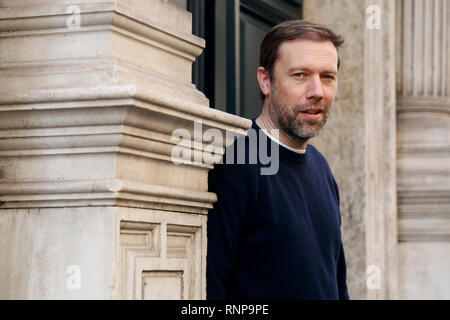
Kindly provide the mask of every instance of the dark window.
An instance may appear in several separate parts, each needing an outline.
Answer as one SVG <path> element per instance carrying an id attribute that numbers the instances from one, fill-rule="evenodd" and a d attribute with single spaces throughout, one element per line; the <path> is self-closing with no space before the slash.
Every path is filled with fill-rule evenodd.
<path id="1" fill-rule="evenodd" d="M 193 34 L 206 39 L 206 49 L 193 65 L 193 81 L 197 88 L 203 92 L 210 101 L 211 107 L 248 118 L 256 117 L 261 111 L 262 103 L 259 97 L 259 86 L 256 79 L 256 71 L 259 65 L 259 46 L 266 32 L 273 26 L 285 20 L 301 19 L 302 5 L 301 0 L 168 0 L 171 2 L 192 12 L 193 18 Z"/>

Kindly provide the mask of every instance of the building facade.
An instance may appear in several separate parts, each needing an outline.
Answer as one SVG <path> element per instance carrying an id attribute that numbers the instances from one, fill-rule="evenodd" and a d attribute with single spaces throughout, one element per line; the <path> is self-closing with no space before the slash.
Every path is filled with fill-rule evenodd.
<path id="1" fill-rule="evenodd" d="M 204 299 L 206 295 L 206 224 L 208 210 L 217 198 L 207 189 L 207 175 L 213 164 L 211 146 L 220 155 L 232 140 L 225 132 L 243 136 L 261 107 L 256 79 L 259 42 L 270 27 L 287 19 L 306 19 L 329 25 L 346 39 L 341 56 L 338 92 L 326 130 L 311 141 L 326 157 L 340 187 L 343 241 L 347 259 L 349 292 L 352 299 L 450 299 L 450 117 L 450 0 L 168 0 L 0 0 L 0 299 Z M 223 141 L 209 141 L 208 132 L 222 133 Z M 173 153 L 174 146 L 182 146 L 181 153 Z"/>

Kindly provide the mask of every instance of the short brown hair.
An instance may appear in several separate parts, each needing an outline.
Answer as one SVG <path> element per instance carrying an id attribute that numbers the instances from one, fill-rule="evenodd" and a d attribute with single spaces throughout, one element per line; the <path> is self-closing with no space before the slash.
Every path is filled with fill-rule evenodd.
<path id="1" fill-rule="evenodd" d="M 281 44 L 285 41 L 299 39 L 303 39 L 317 41 L 331 41 L 335 47 L 337 51 L 344 42 L 343 38 L 339 35 L 335 33 L 325 26 L 320 24 L 305 20 L 289 20 L 281 23 L 275 26 L 267 33 L 262 42 L 260 48 L 260 66 L 264 67 L 268 72 L 271 80 L 273 79 L 273 68 L 278 54 L 278 50 Z M 340 59 L 338 54 L 338 70 L 340 65 Z M 264 96 L 261 92 L 261 96 L 264 101 Z"/>

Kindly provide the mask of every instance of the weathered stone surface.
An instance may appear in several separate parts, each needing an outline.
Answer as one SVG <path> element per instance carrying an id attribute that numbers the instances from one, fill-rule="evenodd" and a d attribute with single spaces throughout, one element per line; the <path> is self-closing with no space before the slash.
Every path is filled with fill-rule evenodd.
<path id="1" fill-rule="evenodd" d="M 79 208 L 50 208 L 4 209 L 0 210 L 0 299 L 111 299 L 114 282 L 113 274 L 114 264 L 114 207 L 81 207 Z"/>
<path id="2" fill-rule="evenodd" d="M 399 244 L 399 260 L 401 268 L 400 277 L 401 290 L 400 295 L 400 299 L 425 300 L 433 299 L 437 300 L 442 299 L 446 300 L 450 299 L 450 292 L 449 288 L 450 278 L 448 260 L 450 249 L 450 245 L 448 240 L 445 242 L 403 242 Z"/>

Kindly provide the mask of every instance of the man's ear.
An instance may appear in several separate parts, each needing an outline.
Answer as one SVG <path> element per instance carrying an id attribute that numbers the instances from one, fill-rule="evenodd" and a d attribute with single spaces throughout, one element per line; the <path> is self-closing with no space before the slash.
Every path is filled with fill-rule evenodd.
<path id="1" fill-rule="evenodd" d="M 266 96 L 270 93 L 271 87 L 271 82 L 269 72 L 263 67 L 259 67 L 257 70 L 257 77 L 260 88 L 263 94 Z"/>

